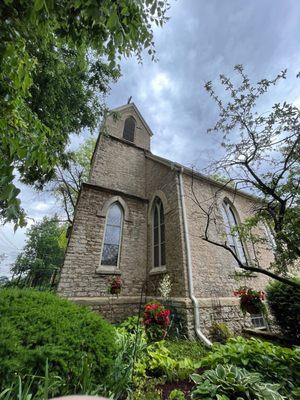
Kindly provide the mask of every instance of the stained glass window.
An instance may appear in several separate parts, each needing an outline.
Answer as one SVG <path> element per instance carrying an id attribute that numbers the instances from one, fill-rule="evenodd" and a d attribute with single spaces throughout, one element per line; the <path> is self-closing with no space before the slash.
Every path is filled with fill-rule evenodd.
<path id="1" fill-rule="evenodd" d="M 135 119 L 134 118 L 130 116 L 125 120 L 123 134 L 123 138 L 131 142 L 134 142 L 135 123 Z"/>
<path id="2" fill-rule="evenodd" d="M 110 207 L 107 214 L 106 225 L 105 231 L 103 248 L 102 252 L 101 265 L 110 266 L 118 266 L 118 262 L 120 251 L 122 229 L 123 211 L 119 203 L 115 202 Z"/>
<path id="3" fill-rule="evenodd" d="M 154 267 L 164 266 L 166 264 L 165 247 L 165 231 L 164 212 L 163 205 L 160 199 L 156 198 L 154 203 L 153 214 L 153 259 Z"/>
<path id="4" fill-rule="evenodd" d="M 242 263 L 246 264 L 246 260 L 245 251 L 241 240 L 238 233 L 235 229 L 238 225 L 236 215 L 232 207 L 229 202 L 225 200 L 222 205 L 222 214 L 224 221 L 227 237 L 227 241 L 229 246 Z"/>

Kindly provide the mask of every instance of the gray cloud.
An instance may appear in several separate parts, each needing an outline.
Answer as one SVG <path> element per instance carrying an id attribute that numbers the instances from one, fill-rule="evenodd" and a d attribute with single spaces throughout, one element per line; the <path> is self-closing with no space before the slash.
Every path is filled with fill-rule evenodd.
<path id="1" fill-rule="evenodd" d="M 217 149 L 220 145 L 218 137 L 207 135 L 206 130 L 212 125 L 216 115 L 215 106 L 203 89 L 204 83 L 209 80 L 215 80 L 220 73 L 233 75 L 233 66 L 238 63 L 244 64 L 251 77 L 257 79 L 274 74 L 286 66 L 290 71 L 290 76 L 294 76 L 298 70 L 300 58 L 298 47 L 300 6 L 297 1 L 228 1 L 181 0 L 172 3 L 170 14 L 171 19 L 164 28 L 156 31 L 156 47 L 159 59 L 157 64 L 150 62 L 146 57 L 142 66 L 132 59 L 122 61 L 123 78 L 113 87 L 109 102 L 112 107 L 126 102 L 127 98 L 131 95 L 155 134 L 152 143 L 153 152 L 186 164 L 196 164 L 203 166 L 218 154 Z M 268 106 L 272 103 L 275 96 L 296 99 L 297 93 L 290 79 L 273 92 L 271 101 L 265 100 Z M 160 90 L 154 90 L 153 81 L 161 85 Z"/>
<path id="2" fill-rule="evenodd" d="M 143 65 L 139 65 L 135 59 L 122 60 L 122 77 L 113 87 L 108 100 L 109 106 L 116 107 L 126 103 L 129 96 L 133 95 L 133 100 L 154 132 L 152 143 L 152 152 L 187 165 L 195 164 L 202 168 L 219 155 L 221 142 L 217 136 L 208 135 L 206 131 L 213 123 L 217 115 L 215 106 L 203 89 L 204 83 L 209 80 L 216 80 L 220 73 L 233 75 L 233 66 L 238 63 L 244 64 L 250 76 L 257 80 L 264 77 L 272 76 L 284 68 L 288 68 L 289 78 L 262 101 L 261 107 L 269 108 L 275 101 L 284 100 L 295 101 L 300 107 L 300 94 L 294 78 L 300 67 L 299 37 L 300 5 L 299 0 L 253 0 L 249 1 L 237 0 L 171 0 L 170 21 L 161 29 L 155 28 L 155 41 L 159 61 L 153 64 L 145 52 Z M 52 199 L 46 194 L 37 194 L 29 188 L 22 187 L 23 204 L 29 215 L 37 219 L 46 214 L 54 213 L 56 209 Z M 0 252 L 8 252 L 10 263 L 24 243 L 24 230 L 19 230 L 15 236 L 11 226 L 0 227 Z M 0 274 L 7 271 L 8 263 L 0 265 Z M 80 137 L 72 141 L 73 148 L 80 141 Z"/>

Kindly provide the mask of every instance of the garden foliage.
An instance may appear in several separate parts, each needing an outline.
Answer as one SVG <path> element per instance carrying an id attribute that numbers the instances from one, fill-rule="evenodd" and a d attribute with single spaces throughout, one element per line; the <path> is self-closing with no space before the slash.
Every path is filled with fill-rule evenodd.
<path id="1" fill-rule="evenodd" d="M 270 284 L 267 288 L 267 297 L 268 303 L 270 310 L 273 315 L 283 334 L 295 342 L 300 344 L 300 289 L 291 287 L 280 282 L 275 281 Z M 300 277 L 296 281 L 300 282 Z"/>
<path id="2" fill-rule="evenodd" d="M 224 344 L 231 336 L 232 338 L 232 333 L 226 324 L 221 322 L 222 323 L 218 323 L 214 322 L 211 327 L 209 331 L 210 337 L 214 342 L 218 342 Z"/>
<path id="3" fill-rule="evenodd" d="M 176 340 L 165 340 L 164 343 L 165 347 L 168 349 L 171 356 L 174 360 L 181 360 L 185 357 L 190 359 L 196 363 L 199 363 L 201 359 L 208 351 L 206 347 L 198 340 L 190 340 L 178 339 Z"/>
<path id="4" fill-rule="evenodd" d="M 239 337 L 230 339 L 225 345 L 217 344 L 213 346 L 212 351 L 207 354 L 201 361 L 201 367 L 210 368 L 215 368 L 219 364 L 232 364 L 241 368 L 246 368 L 248 371 L 260 373 L 263 379 L 267 382 L 275 383 L 280 385 L 280 392 L 286 395 L 300 385 L 300 347 L 294 350 L 275 345 L 256 339 L 246 339 Z"/>
<path id="5" fill-rule="evenodd" d="M 6 0 L 0 2 L 1 29 L 0 34 L 0 184 L 0 219 L 6 221 L 13 221 L 16 227 L 24 224 L 24 215 L 18 196 L 20 189 L 15 186 L 15 170 L 18 170 L 18 178 L 27 184 L 41 185 L 53 178 L 56 166 L 67 162 L 66 147 L 71 133 L 79 133 L 83 128 L 94 129 L 103 115 L 103 97 L 109 89 L 109 82 L 119 76 L 119 62 L 122 56 L 136 55 L 140 61 L 145 48 L 154 59 L 153 23 L 162 26 L 167 20 L 166 13 L 169 7 L 165 1 L 99 0 L 82 1 L 50 0 L 18 1 Z"/>
<path id="6" fill-rule="evenodd" d="M 144 325 L 140 323 L 138 317 L 130 317 L 117 327 L 117 342 L 118 354 L 114 362 L 111 372 L 106 381 L 106 387 L 102 393 L 106 393 L 107 396 L 112 395 L 107 388 L 113 388 L 113 395 L 115 400 L 128 397 L 134 399 L 145 398 L 149 395 L 149 399 L 160 398 L 154 386 L 149 383 L 165 381 L 170 382 L 188 378 L 191 373 L 195 371 L 199 363 L 186 356 L 182 350 L 180 356 L 180 345 L 176 347 L 175 342 L 171 346 L 169 342 L 162 340 L 155 342 L 150 341 L 146 333 Z M 194 358 L 199 359 L 202 346 L 195 342 L 194 349 L 198 348 Z M 185 344 L 185 349 L 190 348 L 194 348 Z"/>
<path id="7" fill-rule="evenodd" d="M 150 302 L 145 305 L 144 312 L 143 322 L 145 326 L 147 336 L 150 340 L 155 341 L 163 339 L 166 337 L 168 328 L 171 322 L 170 319 L 170 310 L 165 308 L 163 305 L 158 302 Z"/>
<path id="8" fill-rule="evenodd" d="M 50 293 L 24 289 L 1 289 L 0 294 L 0 360 L 0 389 L 7 387 L 16 379 L 18 373 L 21 377 L 33 375 L 45 376 L 45 366 L 48 362 L 50 381 L 58 376 L 60 381 L 57 385 L 53 395 L 68 393 L 80 393 L 87 383 L 96 384 L 105 379 L 109 373 L 115 354 L 115 330 L 110 324 L 88 309 L 73 304 Z M 35 380 L 31 386 L 34 393 Z"/>
<path id="9" fill-rule="evenodd" d="M 194 374 L 193 373 L 192 378 L 196 384 L 196 388 L 192 392 L 192 399 L 213 400 L 228 400 L 232 399 L 245 400 L 283 400 L 286 398 L 281 395 L 278 392 L 280 385 L 275 384 L 265 383 L 261 375 L 256 372 L 249 372 L 245 369 L 230 364 L 223 366 L 219 363 L 216 368 L 206 371 L 202 375 Z"/>

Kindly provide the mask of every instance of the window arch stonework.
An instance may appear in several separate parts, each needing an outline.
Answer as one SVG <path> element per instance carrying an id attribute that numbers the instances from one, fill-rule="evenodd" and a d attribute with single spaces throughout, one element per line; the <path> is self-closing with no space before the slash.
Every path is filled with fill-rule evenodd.
<path id="1" fill-rule="evenodd" d="M 152 210 L 152 264 L 153 268 L 161 268 L 165 267 L 166 263 L 166 253 L 165 230 L 165 213 L 163 204 L 160 198 L 156 197 L 153 203 Z"/>
<path id="2" fill-rule="evenodd" d="M 134 142 L 134 138 L 135 132 L 136 122 L 134 118 L 135 117 L 130 116 L 125 119 L 123 133 L 123 139 L 128 140 L 126 141 Z"/>
<path id="3" fill-rule="evenodd" d="M 149 204 L 148 213 L 148 224 L 150 225 L 152 222 L 152 216 L 153 206 L 156 199 L 159 198 L 161 201 L 163 205 L 164 211 L 165 216 L 170 210 L 169 204 L 167 198 L 165 194 L 162 190 L 156 190 L 152 196 Z"/>
<path id="4" fill-rule="evenodd" d="M 104 231 L 102 247 L 100 264 L 100 268 L 111 268 L 113 269 L 118 268 L 119 264 L 121 250 L 122 238 L 123 223 L 124 215 L 124 211 L 120 203 L 117 201 L 111 204 L 108 208 L 105 223 L 105 227 Z"/>
<path id="5" fill-rule="evenodd" d="M 129 208 L 127 204 L 123 199 L 122 197 L 118 196 L 114 196 L 110 198 L 104 203 L 104 204 L 102 208 L 97 211 L 97 216 L 104 218 L 106 218 L 107 213 L 109 208 L 113 203 L 117 202 L 122 206 L 124 214 L 124 220 L 130 222 L 131 222 L 131 216 Z"/>
<path id="6" fill-rule="evenodd" d="M 231 249 L 243 264 L 247 263 L 245 248 L 237 231 L 232 232 L 238 227 L 239 223 L 239 218 L 238 214 L 236 210 L 229 200 L 225 198 L 221 205 L 221 211 L 225 227 L 227 239 L 228 244 Z"/>

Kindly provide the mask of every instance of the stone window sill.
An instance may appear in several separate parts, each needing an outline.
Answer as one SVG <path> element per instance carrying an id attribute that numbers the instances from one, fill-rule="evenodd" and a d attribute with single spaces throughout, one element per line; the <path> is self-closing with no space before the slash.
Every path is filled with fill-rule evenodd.
<path id="1" fill-rule="evenodd" d="M 153 275 L 165 273 L 167 270 L 166 271 L 166 266 L 162 266 L 160 267 L 156 267 L 151 269 L 149 273 L 149 275 Z"/>
<path id="2" fill-rule="evenodd" d="M 121 275 L 121 273 L 120 269 L 115 267 L 115 266 L 101 266 L 96 269 L 96 273 L 110 275 Z"/>

